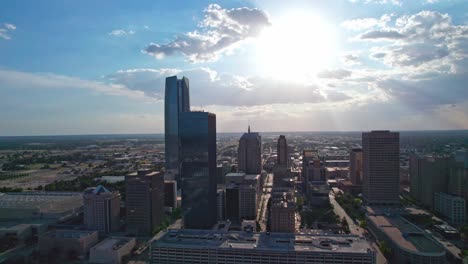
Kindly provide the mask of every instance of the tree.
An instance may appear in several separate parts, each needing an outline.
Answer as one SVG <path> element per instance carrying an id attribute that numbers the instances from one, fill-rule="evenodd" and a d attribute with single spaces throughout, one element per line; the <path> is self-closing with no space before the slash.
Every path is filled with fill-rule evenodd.
<path id="1" fill-rule="evenodd" d="M 385 257 L 390 258 L 392 254 L 392 250 L 387 244 L 385 241 L 379 241 L 379 249 Z"/>

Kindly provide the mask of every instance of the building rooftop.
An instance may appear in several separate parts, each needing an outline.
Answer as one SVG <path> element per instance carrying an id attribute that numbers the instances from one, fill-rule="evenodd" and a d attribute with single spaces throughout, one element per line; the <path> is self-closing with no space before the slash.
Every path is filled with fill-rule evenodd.
<path id="1" fill-rule="evenodd" d="M 304 251 L 327 252 L 343 252 L 366 253 L 373 251 L 372 247 L 363 239 L 357 236 L 349 235 L 323 235 L 301 234 L 275 233 L 264 233 L 242 232 L 233 231 L 229 232 L 224 232 L 209 230 L 194 230 L 186 229 L 184 230 L 168 230 L 152 242 L 152 247 L 163 246 L 168 246 L 182 248 L 195 248 L 199 247 L 216 249 L 225 248 L 232 248 L 255 249 L 270 251 Z"/>
<path id="2" fill-rule="evenodd" d="M 79 239 L 90 236 L 97 232 L 98 231 L 94 231 L 74 230 L 64 230 L 56 229 L 58 230 L 50 231 L 44 234 L 45 237 L 54 238 L 62 238 Z"/>
<path id="3" fill-rule="evenodd" d="M 0 209 L 35 209 L 42 213 L 59 213 L 83 206 L 83 198 L 81 193 L 69 192 L 23 192 L 19 193 L 0 193 Z"/>
<path id="4" fill-rule="evenodd" d="M 403 218 L 397 215 L 393 216 L 378 215 L 376 216 L 369 215 L 368 220 L 372 222 L 374 225 L 379 227 L 385 234 L 388 237 L 392 240 L 402 248 L 410 251 L 428 253 L 442 253 L 444 252 L 443 248 L 434 241 L 427 236 L 424 231 L 419 228 Z"/>
<path id="5" fill-rule="evenodd" d="M 94 250 L 104 251 L 108 251 L 112 250 L 114 251 L 118 250 L 125 245 L 133 240 L 135 240 L 135 238 L 127 237 L 109 237 L 99 243 L 95 246 L 94 245 Z"/>

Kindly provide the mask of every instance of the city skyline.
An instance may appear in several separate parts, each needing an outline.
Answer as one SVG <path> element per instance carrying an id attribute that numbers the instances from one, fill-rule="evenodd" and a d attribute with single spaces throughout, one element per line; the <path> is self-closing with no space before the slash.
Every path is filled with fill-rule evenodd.
<path id="1" fill-rule="evenodd" d="M 45 3 L 5 1 L 0 5 L 0 118 L 4 121 L 0 127 L 0 136 L 29 135 L 106 134 L 162 133 L 164 129 L 164 81 L 167 76 L 189 77 L 192 88 L 191 109 L 217 113 L 219 132 L 242 132 L 250 121 L 255 131 L 364 131 L 377 129 L 414 130 L 468 129 L 468 95 L 464 85 L 467 80 L 467 27 L 466 2 L 460 0 L 452 1 L 343 1 L 292 1 L 285 5 L 278 1 L 206 2 L 149 2 L 139 5 L 117 1 L 112 5 L 87 1 L 73 3 L 49 2 Z"/>

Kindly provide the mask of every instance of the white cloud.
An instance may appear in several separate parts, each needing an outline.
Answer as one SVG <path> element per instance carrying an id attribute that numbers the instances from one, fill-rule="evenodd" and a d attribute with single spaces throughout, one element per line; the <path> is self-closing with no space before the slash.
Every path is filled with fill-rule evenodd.
<path id="1" fill-rule="evenodd" d="M 123 84 L 114 84 L 90 80 L 86 80 L 75 77 L 60 75 L 49 73 L 33 73 L 9 70 L 0 70 L 0 87 L 6 88 L 25 89 L 86 89 L 95 91 L 104 94 L 122 96 L 124 96 L 135 99 L 145 99 L 144 93 L 141 91 L 136 91 L 128 89 Z"/>
<path id="2" fill-rule="evenodd" d="M 0 38 L 7 40 L 10 40 L 11 38 L 10 34 L 12 30 L 13 31 L 16 30 L 16 26 L 12 24 L 8 23 L 4 23 L 2 28 L 2 25 L 0 25 Z"/>
<path id="3" fill-rule="evenodd" d="M 141 91 L 152 98 L 163 99 L 164 91 L 165 77 L 173 75 L 186 76 L 190 78 L 191 94 L 191 101 L 193 106 L 219 105 L 230 106 L 249 106 L 288 103 L 313 103 L 329 101 L 341 101 L 351 98 L 344 93 L 340 96 L 338 91 L 328 98 L 322 94 L 323 87 L 317 84 L 297 83 L 289 81 L 284 81 L 267 78 L 260 76 L 243 76 L 226 73 L 219 73 L 207 68 L 196 68 L 187 70 L 171 69 L 133 69 L 121 71 L 109 76 L 108 79 L 113 83 L 120 84 L 132 90 Z"/>
<path id="4" fill-rule="evenodd" d="M 348 70 L 342 69 L 336 69 L 332 70 L 325 70 L 318 73 L 317 75 L 319 78 L 330 79 L 343 79 L 348 77 L 351 76 L 352 72 Z"/>
<path id="5" fill-rule="evenodd" d="M 116 29 L 108 33 L 108 35 L 116 36 L 120 36 L 131 35 L 135 33 L 136 32 L 132 30 Z"/>
<path id="6" fill-rule="evenodd" d="M 193 63 L 211 61 L 217 60 L 221 55 L 229 51 L 242 41 L 249 38 L 257 36 L 264 28 L 270 25 L 268 15 L 260 9 L 243 7 L 242 8 L 224 9 L 216 4 L 211 4 L 204 11 L 205 15 L 203 20 L 198 24 L 200 31 L 196 30 L 178 36 L 172 41 L 166 44 L 160 44 L 152 43 L 145 48 L 143 52 L 147 53 L 159 59 L 172 55 L 176 53 L 180 53 L 187 57 L 189 61 Z"/>
<path id="7" fill-rule="evenodd" d="M 352 66 L 361 64 L 360 60 L 358 55 L 354 54 L 347 54 L 343 56 L 342 57 L 341 59 L 343 63 L 348 66 Z"/>
<path id="8" fill-rule="evenodd" d="M 394 5 L 401 6 L 403 2 L 403 0 L 348 0 L 353 3 L 354 3 L 375 4 L 390 4 Z"/>
<path id="9" fill-rule="evenodd" d="M 365 18 L 349 20 L 343 21 L 341 24 L 342 27 L 352 30 L 363 30 L 378 26 L 381 27 L 386 27 L 387 23 L 391 21 L 393 15 L 389 14 L 383 14 L 379 19 L 375 18 Z"/>
<path id="10" fill-rule="evenodd" d="M 437 71 L 443 72 L 450 71 L 462 71 L 466 69 L 466 60 L 468 57 L 468 25 L 453 25 L 450 15 L 432 11 L 422 11 L 416 14 L 402 16 L 396 19 L 393 26 L 378 26 L 372 30 L 359 35 L 356 37 L 362 41 L 386 41 L 382 44 L 370 48 L 371 52 L 370 56 L 374 59 L 382 61 L 386 65 L 394 67 L 412 67 L 420 72 Z"/>

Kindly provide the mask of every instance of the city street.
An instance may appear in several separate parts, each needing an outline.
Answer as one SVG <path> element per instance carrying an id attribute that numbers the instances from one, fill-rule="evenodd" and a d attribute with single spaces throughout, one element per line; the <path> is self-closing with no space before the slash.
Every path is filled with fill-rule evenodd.
<path id="1" fill-rule="evenodd" d="M 348 224 L 351 234 L 367 237 L 366 238 L 368 241 L 371 236 L 372 235 L 366 235 L 365 229 L 362 228 L 355 224 L 353 220 L 345 211 L 339 204 L 335 199 L 334 193 L 330 192 L 330 203 L 333 205 L 334 211 L 340 218 L 341 220 L 344 216 L 348 223 Z M 386 259 L 383 255 L 378 248 L 378 245 L 373 241 L 369 241 L 376 251 L 377 264 L 383 264 L 388 263 Z"/>

